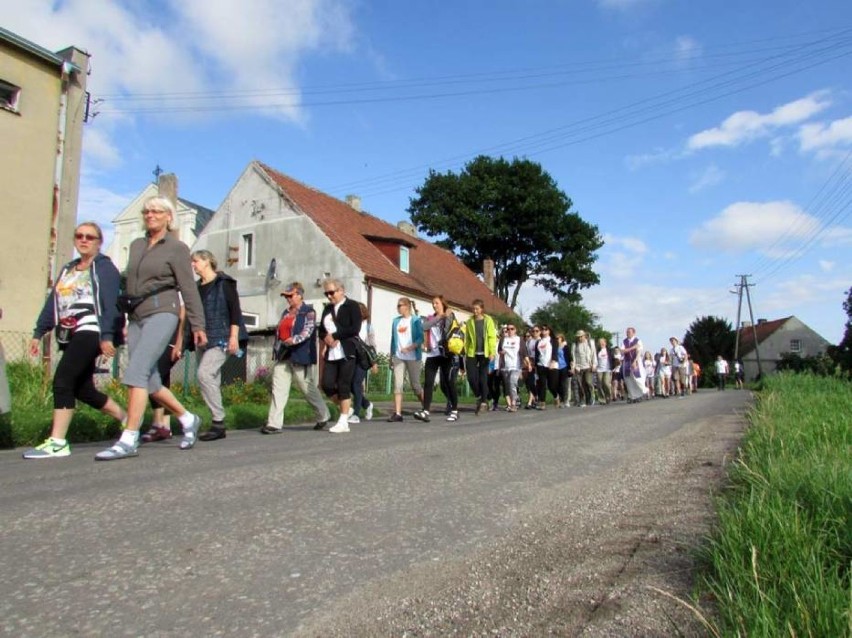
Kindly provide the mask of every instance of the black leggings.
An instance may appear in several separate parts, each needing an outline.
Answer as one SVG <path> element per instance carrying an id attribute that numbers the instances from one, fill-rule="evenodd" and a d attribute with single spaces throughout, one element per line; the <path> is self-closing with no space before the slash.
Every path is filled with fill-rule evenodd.
<path id="1" fill-rule="evenodd" d="M 452 361 L 450 357 L 442 356 L 436 356 L 432 357 L 427 357 L 425 363 L 425 372 L 423 406 L 423 410 L 430 411 L 433 394 L 435 378 L 438 373 L 440 373 L 440 386 L 450 404 L 452 410 L 456 410 L 458 406 L 458 400 L 455 379 L 451 379 Z"/>
<path id="2" fill-rule="evenodd" d="M 97 359 L 100 354 L 100 333 L 91 331 L 81 331 L 74 333 L 57 367 L 53 381 L 54 409 L 75 409 L 77 399 L 98 410 L 105 406 L 109 397 L 96 389 L 93 378 Z"/>
<path id="3" fill-rule="evenodd" d="M 354 377 L 356 362 L 354 356 L 339 360 L 331 361 L 325 360 L 323 370 L 321 384 L 323 392 L 329 397 L 337 397 L 338 400 L 345 400 L 350 399 L 351 395 L 352 382 Z"/>

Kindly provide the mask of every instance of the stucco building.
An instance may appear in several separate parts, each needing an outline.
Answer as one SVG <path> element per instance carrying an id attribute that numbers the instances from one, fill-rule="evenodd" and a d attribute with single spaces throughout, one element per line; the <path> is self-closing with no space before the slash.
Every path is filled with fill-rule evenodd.
<path id="1" fill-rule="evenodd" d="M 73 231 L 76 223 L 83 124 L 87 105 L 86 82 L 88 66 L 88 54 L 74 47 L 52 52 L 0 27 L 0 137 L 4 151 L 0 156 L 0 195 L 4 204 L 3 219 L 8 233 L 4 248 L 0 253 L 0 307 L 3 313 L 0 329 L 6 343 L 8 358 L 20 356 L 20 333 L 30 333 L 47 292 L 58 270 L 73 254 Z"/>
<path id="2" fill-rule="evenodd" d="M 757 354 L 755 350 L 755 332 L 757 336 L 757 341 L 763 374 L 769 374 L 775 372 L 777 364 L 784 353 L 796 354 L 802 357 L 815 356 L 826 352 L 831 343 L 793 315 L 785 318 L 774 320 L 759 319 L 755 325 L 745 325 L 741 328 L 739 336 L 739 357 L 742 359 L 746 380 L 754 380 L 758 375 Z"/>

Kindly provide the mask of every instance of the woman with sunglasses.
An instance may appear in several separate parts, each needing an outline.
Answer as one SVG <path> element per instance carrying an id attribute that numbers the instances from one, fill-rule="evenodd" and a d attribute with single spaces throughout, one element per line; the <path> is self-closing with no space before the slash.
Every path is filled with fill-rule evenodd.
<path id="1" fill-rule="evenodd" d="M 351 389 L 356 367 L 356 338 L 359 334 L 362 322 L 360 306 L 357 302 L 346 297 L 345 287 L 339 279 L 327 279 L 322 282 L 325 295 L 329 302 L 325 305 L 318 330 L 319 337 L 324 347 L 324 366 L 322 374 L 322 390 L 339 406 L 339 417 L 337 423 L 328 430 L 332 433 L 346 433 L 350 431 L 348 415 L 351 404 Z"/>
<path id="2" fill-rule="evenodd" d="M 127 291 L 136 301 L 130 310 L 127 334 L 128 348 L 128 362 L 122 381 L 128 388 L 127 424 L 119 439 L 113 446 L 95 455 L 96 460 L 107 461 L 138 456 L 139 430 L 149 395 L 178 418 L 183 430 L 183 437 L 179 444 L 181 451 L 195 447 L 201 422 L 200 417 L 186 410 L 169 389 L 163 386 L 157 367 L 158 360 L 174 335 L 179 320 L 181 295 L 196 348 L 206 345 L 204 311 L 192 271 L 189 248 L 171 233 L 171 225 L 176 215 L 174 204 L 167 197 L 155 196 L 144 201 L 142 214 L 146 235 L 133 241 L 130 246 L 127 270 Z"/>
<path id="3" fill-rule="evenodd" d="M 63 267 L 37 321 L 29 349 L 31 356 L 37 356 L 43 336 L 58 326 L 57 337 L 59 348 L 63 353 L 53 378 L 54 411 L 50 436 L 44 443 L 23 453 L 25 459 L 57 458 L 70 455 L 70 447 L 66 437 L 75 409 L 77 399 L 122 422 L 126 420 L 125 411 L 110 398 L 95 388 L 93 377 L 98 356 L 113 357 L 122 335 L 122 318 L 116 307 L 120 286 L 120 276 L 112 261 L 100 252 L 103 237 L 100 227 L 95 222 L 84 222 L 77 227 L 74 236 L 75 249 L 80 256 Z"/>

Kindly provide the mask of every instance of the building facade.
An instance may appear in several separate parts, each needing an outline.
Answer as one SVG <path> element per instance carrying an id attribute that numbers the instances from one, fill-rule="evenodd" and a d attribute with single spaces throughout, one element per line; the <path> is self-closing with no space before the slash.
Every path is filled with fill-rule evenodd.
<path id="1" fill-rule="evenodd" d="M 788 353 L 806 357 L 814 356 L 825 353 L 831 344 L 824 338 L 793 315 L 782 319 L 768 321 L 761 318 L 754 326 L 745 325 L 741 328 L 739 338 L 739 350 L 746 378 L 750 381 L 756 379 L 758 375 L 757 355 L 759 351 L 762 370 L 764 374 L 774 373 L 782 354 Z M 757 336 L 758 352 L 755 351 L 755 332 Z"/>
<path id="2" fill-rule="evenodd" d="M 4 314 L 0 327 L 10 359 L 21 356 L 20 334 L 31 332 L 39 311 L 59 269 L 73 256 L 73 231 L 76 223 L 83 125 L 87 102 L 86 83 L 89 54 L 72 47 L 54 53 L 0 27 L 0 137 L 4 151 L 0 156 L 0 192 L 4 205 L 4 221 L 13 237 L 0 252 L 0 308 Z"/>

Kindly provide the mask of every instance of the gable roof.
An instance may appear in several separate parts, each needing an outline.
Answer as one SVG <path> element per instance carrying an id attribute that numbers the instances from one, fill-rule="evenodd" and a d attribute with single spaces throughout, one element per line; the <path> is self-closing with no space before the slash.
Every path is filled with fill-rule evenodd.
<path id="1" fill-rule="evenodd" d="M 786 318 L 763 322 L 760 322 L 754 325 L 754 331 L 751 326 L 747 326 L 740 329 L 739 341 L 741 353 L 747 353 L 754 349 L 754 335 L 756 330 L 758 344 L 764 341 L 784 325 L 792 316 Z"/>
<path id="2" fill-rule="evenodd" d="M 441 293 L 449 304 L 459 308 L 470 309 L 472 300 L 480 297 L 485 303 L 486 312 L 513 313 L 510 307 L 490 291 L 484 283 L 451 252 L 432 243 L 405 233 L 396 227 L 366 212 L 356 210 L 348 204 L 283 174 L 260 162 L 254 163 L 277 186 L 296 208 L 314 221 L 323 232 L 365 275 L 368 280 L 427 297 Z M 409 272 L 405 273 L 377 247 L 376 242 L 409 246 Z"/>
<path id="3" fill-rule="evenodd" d="M 195 225 L 193 231 L 197 238 L 215 214 L 215 211 L 180 197 L 179 196 L 178 201 L 188 208 L 196 210 Z"/>

